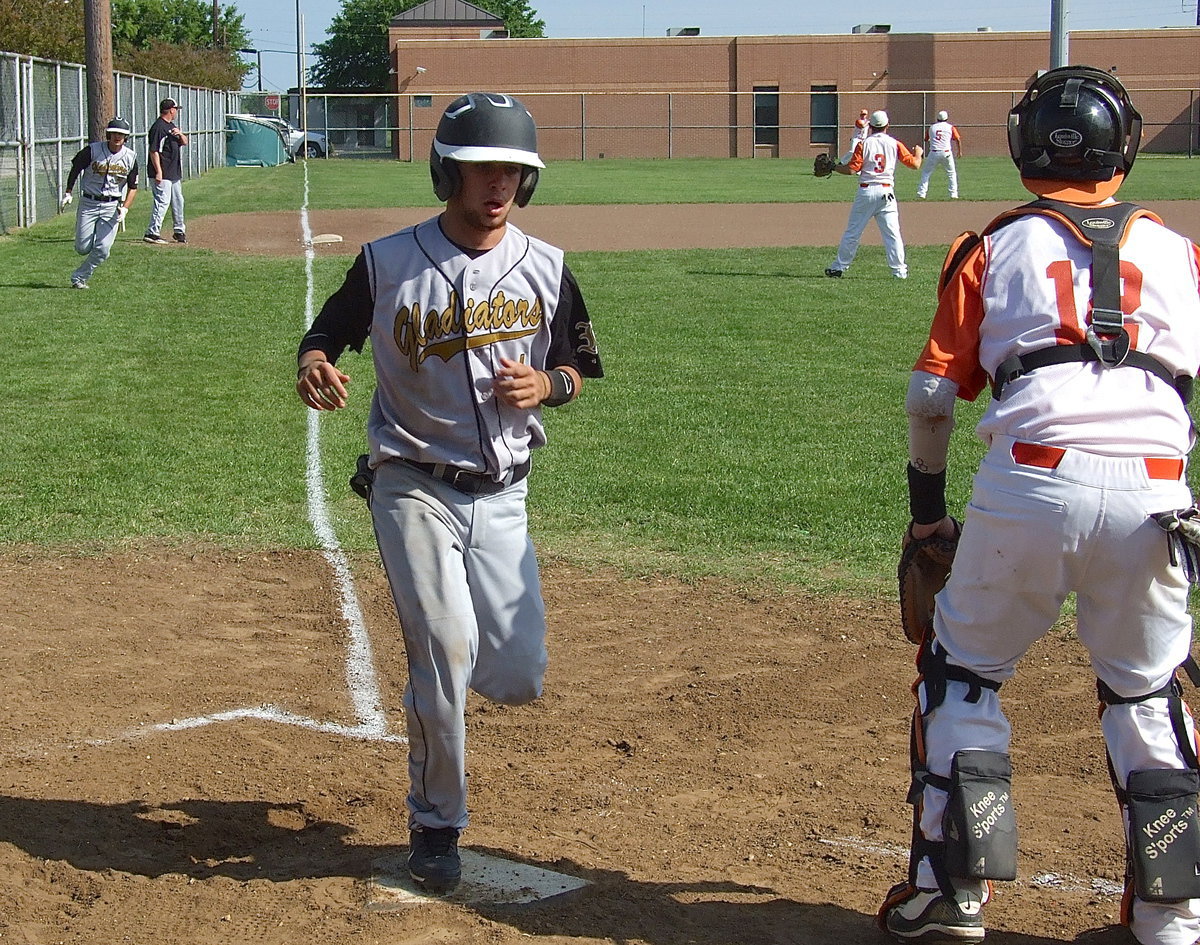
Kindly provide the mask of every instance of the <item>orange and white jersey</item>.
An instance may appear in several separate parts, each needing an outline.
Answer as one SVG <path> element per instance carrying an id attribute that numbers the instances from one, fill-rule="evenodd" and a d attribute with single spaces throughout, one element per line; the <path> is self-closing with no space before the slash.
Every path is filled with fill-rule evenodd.
<path id="1" fill-rule="evenodd" d="M 960 139 L 957 129 L 947 120 L 933 123 L 929 128 L 926 137 L 931 152 L 950 153 L 952 148 L 952 142 Z"/>
<path id="2" fill-rule="evenodd" d="M 884 132 L 871 134 L 856 146 L 854 154 L 849 163 L 850 171 L 858 173 L 861 186 L 876 184 L 892 187 L 897 161 L 911 168 L 917 166 L 916 159 L 903 144 Z"/>
<path id="3" fill-rule="evenodd" d="M 1084 344 L 1091 303 L 1091 251 L 1058 220 L 1032 213 L 998 229 L 973 249 L 941 295 L 928 342 L 914 368 L 955 381 L 960 398 L 973 401 L 1005 359 L 1057 344 Z M 1096 363 L 1073 363 L 1041 367 L 1007 384 L 1000 400 L 992 400 L 976 430 L 985 443 L 1000 434 L 1039 444 L 1070 447 L 1111 456 L 1184 456 L 1191 446 L 1192 428 L 1187 410 L 1175 390 L 1162 379 L 1135 367 L 1106 368 Z M 1195 375 L 1200 367 L 1200 248 L 1153 219 L 1135 218 L 1120 249 L 1121 305 L 1133 348 L 1157 358 L 1175 374 Z"/>

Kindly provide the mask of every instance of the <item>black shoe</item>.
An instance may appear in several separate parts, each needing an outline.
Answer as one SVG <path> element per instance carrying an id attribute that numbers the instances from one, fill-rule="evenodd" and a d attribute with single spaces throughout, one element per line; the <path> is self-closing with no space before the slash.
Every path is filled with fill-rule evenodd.
<path id="1" fill-rule="evenodd" d="M 840 270 L 832 268 L 828 268 L 823 272 L 827 277 L 834 278 L 842 278 L 843 274 L 843 270 Z"/>
<path id="2" fill-rule="evenodd" d="M 410 843 L 407 863 L 412 879 L 428 892 L 439 895 L 449 894 L 457 887 L 461 879 L 461 862 L 457 846 L 459 831 L 454 828 L 431 829 L 425 828 L 410 830 Z"/>
<path id="3" fill-rule="evenodd" d="M 183 244 L 187 244 L 187 238 L 185 233 L 181 231 L 175 231 L 173 234 L 173 239 L 177 242 Z"/>
<path id="4" fill-rule="evenodd" d="M 168 241 L 164 239 L 158 234 L 148 232 L 144 235 L 143 240 L 148 243 L 161 245 L 167 243 Z"/>

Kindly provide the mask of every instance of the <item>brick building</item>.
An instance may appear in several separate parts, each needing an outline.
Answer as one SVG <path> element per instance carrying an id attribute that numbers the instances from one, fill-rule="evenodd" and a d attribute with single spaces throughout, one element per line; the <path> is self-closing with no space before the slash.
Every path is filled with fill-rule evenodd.
<path id="1" fill-rule="evenodd" d="M 555 159 L 591 159 L 603 157 L 760 156 L 808 157 L 817 151 L 844 147 L 859 107 L 888 109 L 896 136 L 916 142 L 938 109 L 945 109 L 962 130 L 969 154 L 1007 154 L 1004 129 L 1007 113 L 1035 74 L 1048 65 L 1050 38 L 1047 32 L 910 34 L 866 30 L 839 35 L 717 37 L 681 34 L 654 38 L 510 39 L 497 18 L 464 0 L 431 0 L 390 20 L 388 36 L 396 82 L 398 126 L 394 151 L 401 160 L 425 155 L 440 113 L 450 98 L 471 90 L 509 91 L 520 96 L 538 120 L 542 155 Z M 1069 38 L 1069 60 L 1115 71 L 1129 87 L 1145 119 L 1145 151 L 1190 153 L 1196 149 L 1200 107 L 1200 28 L 1072 32 Z"/>

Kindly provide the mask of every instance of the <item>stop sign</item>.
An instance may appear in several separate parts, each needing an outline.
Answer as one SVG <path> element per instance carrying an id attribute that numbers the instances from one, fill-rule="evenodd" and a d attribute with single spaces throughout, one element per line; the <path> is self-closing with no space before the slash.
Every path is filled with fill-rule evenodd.
<path id="1" fill-rule="evenodd" d="M 265 98 L 264 105 L 266 110 L 271 111 L 278 111 L 280 108 L 280 98 L 278 94 L 268 94 Z"/>

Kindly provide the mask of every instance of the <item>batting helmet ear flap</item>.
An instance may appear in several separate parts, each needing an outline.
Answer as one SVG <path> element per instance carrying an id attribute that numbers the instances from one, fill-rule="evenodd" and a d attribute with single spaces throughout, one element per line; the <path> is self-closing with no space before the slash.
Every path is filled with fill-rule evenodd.
<path id="1" fill-rule="evenodd" d="M 461 185 L 461 173 L 455 160 L 442 158 L 431 144 L 430 163 L 430 169 L 434 192 L 439 200 L 446 201 L 458 191 Z"/>
<path id="2" fill-rule="evenodd" d="M 539 170 L 534 167 L 523 166 L 521 180 L 516 191 L 515 202 L 517 206 L 523 208 L 530 202 L 539 180 Z"/>

